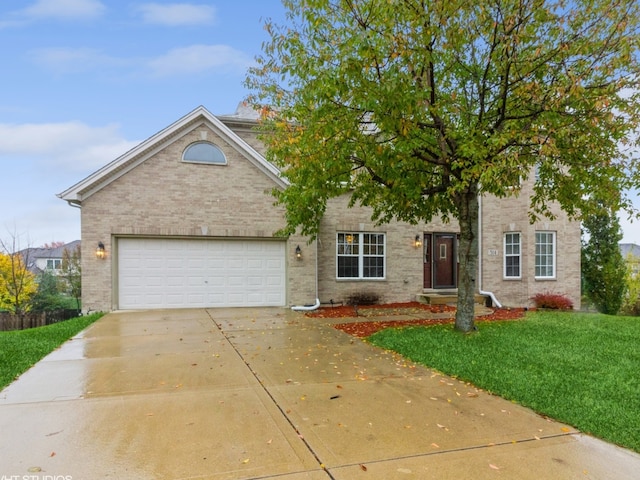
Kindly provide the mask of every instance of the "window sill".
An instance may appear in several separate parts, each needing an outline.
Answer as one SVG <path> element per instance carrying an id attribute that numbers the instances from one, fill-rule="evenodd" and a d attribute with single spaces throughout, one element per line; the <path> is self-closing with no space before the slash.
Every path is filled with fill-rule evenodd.
<path id="1" fill-rule="evenodd" d="M 358 278 L 354 277 L 352 278 L 336 278 L 337 283 L 338 282 L 381 282 L 386 281 L 386 278 L 378 278 L 374 277 L 368 278 Z"/>

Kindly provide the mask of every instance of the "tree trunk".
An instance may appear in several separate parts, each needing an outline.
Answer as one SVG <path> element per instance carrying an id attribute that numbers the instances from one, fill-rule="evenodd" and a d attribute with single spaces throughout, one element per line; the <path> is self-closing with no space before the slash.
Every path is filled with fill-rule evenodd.
<path id="1" fill-rule="evenodd" d="M 478 274 L 478 222 L 479 206 L 477 194 L 477 186 L 472 186 L 469 192 L 460 195 L 458 201 L 460 236 L 458 255 L 459 263 L 458 296 L 455 324 L 455 329 L 466 333 L 475 331 L 474 313 L 476 288 L 476 278 Z"/>

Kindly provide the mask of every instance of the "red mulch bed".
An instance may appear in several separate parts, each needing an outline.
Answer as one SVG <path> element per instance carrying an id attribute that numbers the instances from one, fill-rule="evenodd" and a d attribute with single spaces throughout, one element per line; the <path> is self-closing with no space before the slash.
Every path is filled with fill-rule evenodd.
<path id="1" fill-rule="evenodd" d="M 433 325 L 454 323 L 454 318 L 436 319 L 420 319 L 401 321 L 376 321 L 371 319 L 377 316 L 383 316 L 407 314 L 419 315 L 422 311 L 432 313 L 455 312 L 455 307 L 446 305 L 428 305 L 414 302 L 400 303 L 366 306 L 358 306 L 357 311 L 357 317 L 365 317 L 362 321 L 339 324 L 334 325 L 334 327 L 347 333 L 360 338 L 367 337 L 385 328 L 421 325 Z M 336 306 L 332 307 L 322 307 L 315 311 L 306 313 L 307 317 L 318 318 L 343 318 L 356 316 L 356 309 L 352 306 Z M 511 309 L 494 309 L 493 314 L 476 317 L 476 322 L 513 320 L 522 319 L 527 310 L 523 308 L 513 308 Z"/>
<path id="2" fill-rule="evenodd" d="M 393 303 L 374 305 L 364 305 L 356 307 L 349 305 L 338 305 L 330 307 L 321 307 L 315 311 L 307 312 L 306 316 L 313 318 L 340 318 L 361 316 L 366 317 L 396 315 L 406 313 L 411 313 L 416 314 L 422 311 L 433 313 L 455 312 L 456 308 L 448 305 L 430 305 L 417 302 L 405 302 L 403 303 Z"/>

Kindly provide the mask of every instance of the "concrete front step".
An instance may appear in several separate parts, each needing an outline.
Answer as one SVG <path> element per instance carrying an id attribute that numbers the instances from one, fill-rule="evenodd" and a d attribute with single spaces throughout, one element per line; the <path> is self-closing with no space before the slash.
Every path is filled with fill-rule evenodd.
<path id="1" fill-rule="evenodd" d="M 416 300 L 421 303 L 429 304 L 434 305 L 454 305 L 457 303 L 458 297 L 457 293 L 449 293 L 445 292 L 441 293 L 434 293 L 430 292 L 428 293 L 420 293 L 416 295 Z M 475 294 L 475 303 L 481 305 L 486 305 L 487 299 L 485 295 Z"/>

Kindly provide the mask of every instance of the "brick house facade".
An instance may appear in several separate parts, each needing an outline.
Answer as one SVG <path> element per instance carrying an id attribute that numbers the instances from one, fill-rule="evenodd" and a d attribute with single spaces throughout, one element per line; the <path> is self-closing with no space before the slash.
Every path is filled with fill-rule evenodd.
<path id="1" fill-rule="evenodd" d="M 376 293 L 382 302 L 413 301 L 423 291 L 456 290 L 456 224 L 437 221 L 415 225 L 398 222 L 376 227 L 367 208 L 347 208 L 348 195 L 329 201 L 317 241 L 310 242 L 297 235 L 283 240 L 273 234 L 284 225 L 283 209 L 273 205 L 272 188 L 287 188 L 277 169 L 263 158 L 264 150 L 253 129 L 256 121 L 241 108 L 233 115 L 216 117 L 201 106 L 58 196 L 81 210 L 83 309 L 107 311 L 121 309 L 223 306 L 287 306 L 313 303 L 317 297 L 323 303 L 344 301 L 353 293 Z M 580 299 L 580 224 L 569 221 L 561 211 L 555 220 L 529 224 L 527 214 L 527 203 L 533 179 L 526 180 L 520 197 L 500 200 L 489 196 L 481 198 L 481 289 L 492 292 L 504 306 L 529 306 L 531 296 L 544 291 L 567 294 L 577 306 Z M 93 254 L 98 244 L 104 245 L 106 255 L 102 259 Z"/>

